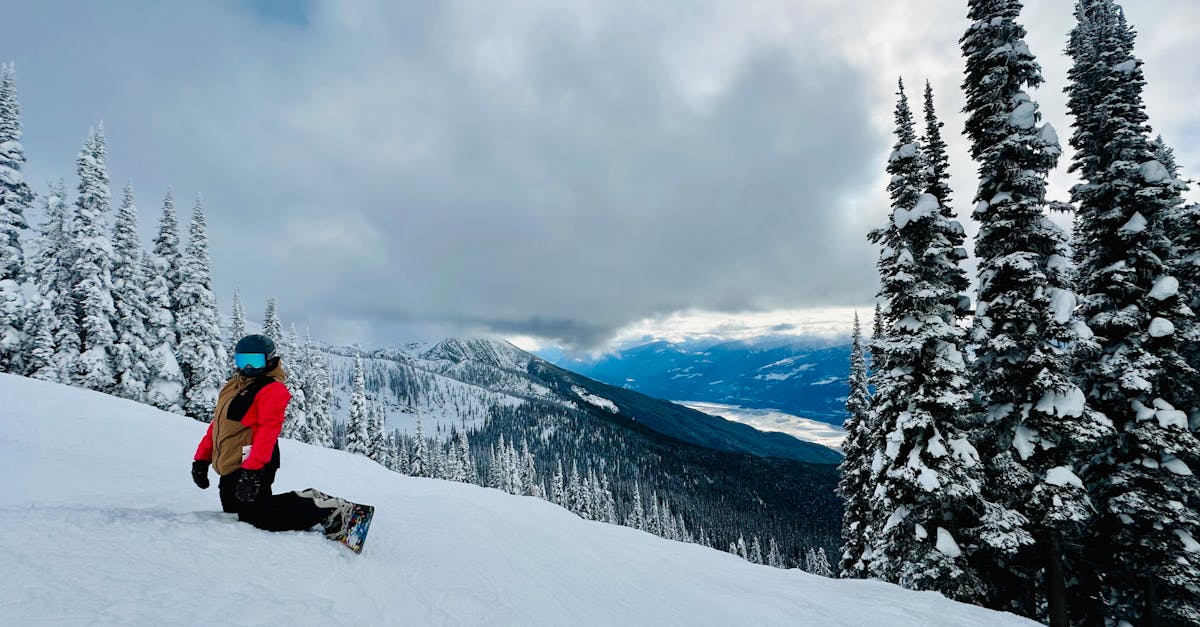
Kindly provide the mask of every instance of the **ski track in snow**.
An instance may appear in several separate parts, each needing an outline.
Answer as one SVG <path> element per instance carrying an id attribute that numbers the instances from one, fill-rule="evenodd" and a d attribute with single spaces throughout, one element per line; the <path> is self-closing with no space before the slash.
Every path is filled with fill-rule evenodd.
<path id="1" fill-rule="evenodd" d="M 5 624 L 17 625 L 795 625 L 981 626 L 1036 625 L 1023 619 L 949 601 L 936 593 L 906 591 L 881 582 L 839 581 L 751 564 L 717 550 L 666 540 L 628 528 L 586 521 L 548 502 L 469 485 L 399 476 L 364 458 L 282 439 L 282 463 L 274 491 L 312 487 L 378 507 L 363 554 L 357 556 L 315 532 L 265 533 L 220 512 L 215 484 L 203 492 L 190 483 L 190 458 L 207 425 L 121 399 L 8 375 L 0 377 L 0 563 L 4 564 L 0 600 Z"/>

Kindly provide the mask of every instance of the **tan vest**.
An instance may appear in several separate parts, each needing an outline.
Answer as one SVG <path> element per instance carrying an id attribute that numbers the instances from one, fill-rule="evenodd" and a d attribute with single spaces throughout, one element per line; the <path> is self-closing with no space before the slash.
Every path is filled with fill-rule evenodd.
<path id="1" fill-rule="evenodd" d="M 237 373 L 224 386 L 219 394 L 214 415 L 212 434 L 213 451 L 212 462 L 214 470 L 220 475 L 226 475 L 240 468 L 243 460 L 243 448 L 252 444 L 253 432 L 251 428 L 241 422 L 228 419 L 229 407 L 238 394 L 254 383 L 254 379 Z M 284 383 L 286 374 L 281 364 L 265 375 L 280 383 Z"/>

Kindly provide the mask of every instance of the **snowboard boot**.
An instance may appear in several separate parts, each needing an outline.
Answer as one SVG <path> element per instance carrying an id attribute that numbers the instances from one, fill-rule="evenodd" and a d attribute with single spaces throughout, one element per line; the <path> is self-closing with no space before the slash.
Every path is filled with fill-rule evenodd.
<path id="1" fill-rule="evenodd" d="M 312 488 L 297 492 L 299 496 L 311 499 L 318 508 L 330 510 L 330 514 L 322 523 L 326 537 L 336 539 L 344 534 L 344 529 L 353 512 L 354 504 L 338 497 L 333 497 Z"/>

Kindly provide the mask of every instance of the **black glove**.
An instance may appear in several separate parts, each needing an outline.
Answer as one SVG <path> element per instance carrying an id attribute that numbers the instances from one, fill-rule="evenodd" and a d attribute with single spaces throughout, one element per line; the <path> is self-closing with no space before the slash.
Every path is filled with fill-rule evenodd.
<path id="1" fill-rule="evenodd" d="M 235 493 L 236 497 L 239 501 L 248 503 L 255 501 L 258 497 L 260 491 L 261 479 L 260 480 L 261 471 L 257 470 L 250 470 L 242 468 L 238 479 Z"/>
<path id="2" fill-rule="evenodd" d="M 200 489 L 206 489 L 211 485 L 208 477 L 208 470 L 210 465 L 210 461 L 197 460 L 193 461 L 191 474 L 194 482 Z"/>

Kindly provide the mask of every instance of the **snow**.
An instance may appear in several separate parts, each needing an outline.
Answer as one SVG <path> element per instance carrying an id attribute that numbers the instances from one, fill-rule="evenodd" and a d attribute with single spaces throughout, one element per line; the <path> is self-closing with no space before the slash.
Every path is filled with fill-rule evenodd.
<path id="1" fill-rule="evenodd" d="M 588 392 L 586 389 L 578 386 L 572 386 L 572 390 L 579 398 L 592 405 L 608 411 L 615 414 L 619 413 L 619 408 L 613 401 Z"/>
<path id="2" fill-rule="evenodd" d="M 1151 298 L 1158 300 L 1164 300 L 1176 296 L 1179 288 L 1179 282 L 1175 277 L 1169 276 L 1165 276 L 1157 279 L 1148 295 Z"/>
<path id="3" fill-rule="evenodd" d="M 1045 478 L 1047 484 L 1059 486 L 1074 486 L 1083 489 L 1083 483 L 1081 479 L 1073 472 L 1073 468 L 1069 466 L 1059 466 L 1047 470 Z"/>
<path id="4" fill-rule="evenodd" d="M 1184 461 L 1172 456 L 1168 456 L 1161 462 L 1161 467 L 1177 475 L 1184 476 L 1192 476 L 1192 472 L 1190 468 Z"/>
<path id="5" fill-rule="evenodd" d="M 916 156 L 919 147 L 914 143 L 910 143 L 901 146 L 892 152 L 889 158 L 889 162 L 904 158 L 910 158 Z"/>
<path id="6" fill-rule="evenodd" d="M 1152 403 L 1155 409 L 1149 409 L 1135 400 L 1132 404 L 1138 412 L 1138 420 L 1145 420 L 1144 416 L 1147 412 L 1157 419 L 1160 426 L 1164 428 L 1176 427 L 1185 430 L 1189 429 L 1189 421 L 1186 413 L 1178 410 L 1164 399 L 1156 398 Z"/>
<path id="7" fill-rule="evenodd" d="M 1036 406 L 1036 410 L 1043 413 L 1063 417 L 1077 417 L 1082 415 L 1085 403 L 1085 397 L 1081 389 L 1076 386 L 1073 386 L 1063 393 L 1053 389 L 1046 392 Z"/>
<path id="8" fill-rule="evenodd" d="M 1053 319 L 1060 324 L 1065 324 L 1069 321 L 1076 306 L 1076 296 L 1072 291 L 1059 288 L 1052 288 L 1047 291 L 1051 299 L 1051 307 L 1053 314 Z"/>
<path id="9" fill-rule="evenodd" d="M 1191 553 L 1200 553 L 1200 544 L 1192 537 L 1190 533 L 1182 529 L 1175 529 L 1174 532 L 1177 535 L 1184 546 L 1184 551 Z"/>
<path id="10" fill-rule="evenodd" d="M 979 463 L 979 456 L 977 451 L 972 444 L 964 438 L 955 438 L 948 441 L 948 444 L 955 457 L 957 458 L 968 468 L 973 467 Z"/>
<path id="11" fill-rule="evenodd" d="M 1139 233 L 1145 230 L 1147 226 L 1147 222 L 1140 212 L 1135 212 L 1133 216 L 1119 229 L 1122 232 L 1129 234 L 1134 234 Z"/>
<path id="12" fill-rule="evenodd" d="M 962 552 L 958 544 L 951 533 L 943 528 L 937 527 L 937 536 L 936 547 L 938 551 L 952 558 L 956 558 L 961 556 Z"/>
<path id="13" fill-rule="evenodd" d="M 1008 121 L 1011 126 L 1021 129 L 1031 129 L 1035 126 L 1038 106 L 1033 102 L 1029 101 L 1024 101 L 1019 104 L 1009 115 Z"/>
<path id="14" fill-rule="evenodd" d="M 1175 332 L 1175 326 L 1168 320 L 1160 317 L 1156 317 L 1151 320 L 1148 329 L 1148 333 L 1153 337 L 1163 337 L 1171 335 Z"/>
<path id="15" fill-rule="evenodd" d="M 941 486 L 941 484 L 938 473 L 928 467 L 922 469 L 917 478 L 918 485 L 927 492 L 932 492 Z"/>
<path id="16" fill-rule="evenodd" d="M 893 211 L 893 220 L 896 227 L 902 229 L 908 224 L 916 221 L 928 216 L 935 215 L 940 208 L 940 204 L 937 198 L 931 194 L 925 194 L 921 195 L 914 207 L 910 209 L 898 208 Z"/>
<path id="17" fill-rule="evenodd" d="M 1160 162 L 1156 160 L 1152 160 L 1141 164 L 1139 169 L 1142 177 L 1147 183 L 1156 183 L 1166 181 L 1172 178 L 1167 168 Z"/>
<path id="18" fill-rule="evenodd" d="M 1113 70 L 1120 73 L 1132 73 L 1137 67 L 1138 63 L 1136 59 L 1131 59 L 1112 66 Z"/>
<path id="19" fill-rule="evenodd" d="M 706 413 L 751 426 L 762 431 L 775 431 L 789 434 L 801 440 L 816 443 L 840 451 L 846 433 L 841 427 L 771 409 L 754 409 L 724 404 L 694 401 L 672 401 L 678 404 Z"/>
<path id="20" fill-rule="evenodd" d="M 897 525 L 901 523 L 909 514 L 910 510 L 907 506 L 901 505 L 894 510 L 888 518 L 882 531 L 885 534 Z"/>
<path id="21" fill-rule="evenodd" d="M 1022 460 L 1028 459 L 1034 453 L 1037 433 L 1033 430 L 1022 424 L 1016 426 L 1013 442 L 1013 446 L 1018 452 Z"/>
<path id="22" fill-rule="evenodd" d="M 356 555 L 312 532 L 265 533 L 220 512 L 215 486 L 203 492 L 192 485 L 188 471 L 191 453 L 207 425 L 114 397 L 0 374 L 0 552 L 6 582 L 0 591 L 5 624 L 92 625 L 96 624 L 365 625 L 396 624 L 488 625 L 651 624 L 735 625 L 786 624 L 999 627 L 1037 624 L 1020 618 L 875 581 L 837 580 L 752 564 L 721 551 L 666 540 L 633 529 L 584 520 L 549 502 L 470 485 L 399 476 L 364 458 L 282 439 L 282 463 L 276 491 L 313 487 L 378 508 L 363 555 Z M 220 587 L 220 603 L 213 603 L 213 584 Z M 233 576 L 237 585 L 219 585 Z"/>
<path id="23" fill-rule="evenodd" d="M 1039 135 L 1044 144 L 1052 146 L 1058 146 L 1060 143 L 1060 138 L 1055 128 L 1050 123 L 1046 123 L 1040 128 Z"/>

